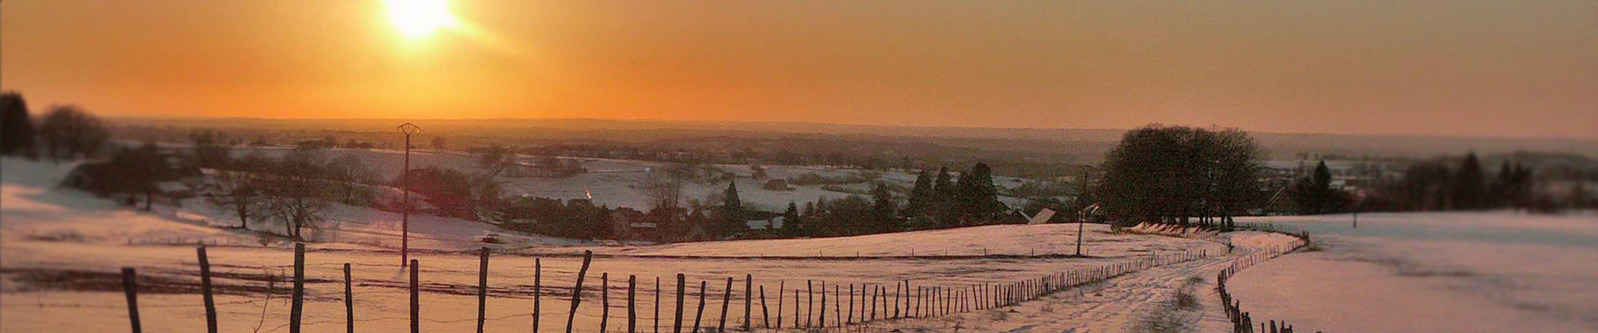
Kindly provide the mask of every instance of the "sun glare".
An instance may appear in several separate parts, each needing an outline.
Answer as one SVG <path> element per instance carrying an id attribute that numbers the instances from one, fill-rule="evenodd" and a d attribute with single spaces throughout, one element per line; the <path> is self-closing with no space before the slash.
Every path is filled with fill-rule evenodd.
<path id="1" fill-rule="evenodd" d="M 387 0 L 391 18 L 401 33 L 408 37 L 414 38 L 429 36 L 439 28 L 453 26 L 456 22 L 455 18 L 449 13 L 447 4 L 445 0 Z"/>

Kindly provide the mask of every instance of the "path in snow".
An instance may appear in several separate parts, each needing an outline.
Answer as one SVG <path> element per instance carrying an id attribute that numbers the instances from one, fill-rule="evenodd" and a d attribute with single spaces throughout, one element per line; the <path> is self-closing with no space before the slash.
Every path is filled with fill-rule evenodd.
<path id="1" fill-rule="evenodd" d="M 1138 332 L 1151 317 L 1164 314 L 1174 316 L 1187 330 L 1208 331 L 1225 330 L 1230 327 L 1220 309 L 1218 296 L 1215 295 L 1213 276 L 1229 265 L 1232 259 L 1254 253 L 1263 247 L 1290 242 L 1292 238 L 1282 235 L 1245 232 L 1227 235 L 1236 239 L 1243 235 L 1258 239 L 1237 242 L 1238 246 L 1233 254 L 1155 267 L 1092 284 L 1055 293 L 1039 299 L 1004 308 L 984 310 L 941 318 L 905 320 L 871 325 L 873 330 L 919 332 L 923 331 L 940 332 L 960 331 L 981 332 Z M 1199 298 L 1198 310 L 1172 310 L 1168 304 L 1183 288 Z"/>

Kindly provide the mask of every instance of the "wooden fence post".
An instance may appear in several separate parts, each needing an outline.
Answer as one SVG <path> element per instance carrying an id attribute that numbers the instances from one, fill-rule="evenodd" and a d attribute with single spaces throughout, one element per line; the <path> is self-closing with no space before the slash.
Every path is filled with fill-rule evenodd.
<path id="1" fill-rule="evenodd" d="M 410 323 L 411 333 L 419 333 L 419 261 L 412 258 L 409 264 L 410 282 L 409 288 L 410 296 Z"/>
<path id="2" fill-rule="evenodd" d="M 702 280 L 699 295 L 699 300 L 695 318 L 693 325 L 692 332 L 696 333 L 699 332 L 702 316 L 706 300 L 705 300 L 707 292 L 707 282 Z"/>
<path id="3" fill-rule="evenodd" d="M 532 333 L 538 333 L 540 324 L 541 308 L 541 258 L 535 258 L 534 293 L 534 305 L 532 323 Z"/>
<path id="4" fill-rule="evenodd" d="M 660 310 L 661 288 L 661 280 L 657 275 L 655 286 L 654 316 L 653 321 L 653 333 L 660 333 Z"/>
<path id="5" fill-rule="evenodd" d="M 785 280 L 779 282 L 779 288 L 777 293 L 778 299 L 777 314 L 776 318 L 777 322 L 776 327 L 777 329 L 781 329 L 783 321 L 782 319 L 783 311 L 784 297 Z"/>
<path id="6" fill-rule="evenodd" d="M 217 317 L 213 295 L 210 269 L 207 255 L 205 247 L 203 244 L 196 249 L 200 270 L 204 307 L 206 312 L 207 324 L 207 333 L 217 333 Z"/>
<path id="7" fill-rule="evenodd" d="M 914 297 L 914 311 L 912 317 L 918 318 L 922 318 L 922 304 L 926 298 L 923 295 L 925 287 L 923 286 L 917 286 L 914 294 L 912 294 Z"/>
<path id="8" fill-rule="evenodd" d="M 677 290 L 676 307 L 673 333 L 681 333 L 683 317 L 685 292 L 685 285 L 686 283 L 684 274 L 679 273 L 677 276 Z"/>
<path id="9" fill-rule="evenodd" d="M 721 309 L 721 313 L 718 324 L 717 332 L 725 332 L 725 326 L 728 313 L 728 309 L 730 306 L 730 300 L 733 284 L 733 278 L 727 277 L 725 285 L 723 303 Z"/>
<path id="10" fill-rule="evenodd" d="M 484 333 L 486 310 L 487 276 L 489 265 L 489 261 L 490 249 L 482 246 L 480 256 L 480 265 L 479 276 L 478 295 L 479 307 L 477 315 L 477 320 L 476 333 Z"/>
<path id="11" fill-rule="evenodd" d="M 874 320 L 876 319 L 878 299 L 881 296 L 880 287 L 878 288 L 873 288 L 872 293 L 872 297 L 870 301 L 870 313 L 869 320 Z"/>
<path id="12" fill-rule="evenodd" d="M 290 319 L 290 333 L 300 333 L 301 320 L 303 311 L 304 273 L 304 243 L 295 243 L 294 266 L 294 276 L 293 289 Z"/>
<path id="13" fill-rule="evenodd" d="M 128 267 L 124 267 L 122 270 L 123 285 L 127 303 L 131 328 L 131 332 L 136 333 L 141 333 L 142 331 L 137 302 L 137 293 L 136 272 L 134 268 Z"/>
<path id="14" fill-rule="evenodd" d="M 800 298 L 800 293 L 797 287 L 794 291 L 794 297 L 795 299 L 793 309 L 794 309 L 793 324 L 793 328 L 800 328 L 800 308 L 798 305 Z"/>
<path id="15" fill-rule="evenodd" d="M 849 299 L 848 303 L 849 305 L 847 317 L 846 316 L 845 324 L 853 324 L 854 314 L 854 285 L 851 283 L 849 286 Z"/>
<path id="16" fill-rule="evenodd" d="M 826 285 L 825 281 L 821 281 L 821 288 L 820 313 L 818 316 L 818 321 L 819 327 L 824 328 L 826 327 L 826 315 L 827 311 L 826 302 Z"/>
<path id="17" fill-rule="evenodd" d="M 834 284 L 834 295 L 833 299 L 834 309 L 834 322 L 837 324 L 834 326 L 840 327 L 840 328 L 844 326 L 843 317 L 841 313 L 842 309 L 840 305 L 841 299 L 841 288 L 838 284 Z"/>
<path id="18" fill-rule="evenodd" d="M 860 291 L 860 305 L 859 322 L 863 323 L 869 321 L 866 315 L 868 306 L 867 307 L 868 294 L 867 289 L 869 288 L 869 284 L 862 283 Z"/>
<path id="19" fill-rule="evenodd" d="M 813 327 L 813 318 L 815 314 L 814 295 L 814 285 L 812 280 L 807 280 L 806 299 L 807 304 L 805 316 L 805 328 Z"/>
<path id="20" fill-rule="evenodd" d="M 346 333 L 354 333 L 354 322 L 353 295 L 351 277 L 351 264 L 346 262 L 343 266 L 343 270 L 345 283 L 345 293 L 344 301 L 346 308 Z"/>
<path id="21" fill-rule="evenodd" d="M 912 291 L 910 281 L 907 279 L 903 281 L 905 294 L 904 298 L 903 311 L 904 312 L 903 317 L 910 317 L 910 308 Z"/>
<path id="22" fill-rule="evenodd" d="M 771 328 L 771 324 L 767 304 L 767 298 L 764 291 L 764 285 L 760 285 L 759 289 L 762 308 L 763 322 L 763 328 Z"/>
<path id="23" fill-rule="evenodd" d="M 752 281 L 752 274 L 746 274 L 745 299 L 745 311 L 743 325 L 744 331 L 751 331 L 752 300 L 752 297 L 754 293 Z"/>
<path id="24" fill-rule="evenodd" d="M 570 310 L 568 314 L 568 321 L 566 327 L 566 333 L 572 333 L 575 316 L 581 302 L 581 295 L 583 291 L 582 287 L 586 273 L 590 265 L 592 256 L 592 252 L 588 250 L 584 251 L 583 261 L 576 279 L 576 282 L 572 292 L 572 296 Z"/>
<path id="25" fill-rule="evenodd" d="M 900 290 L 901 284 L 895 282 L 895 289 L 894 294 L 892 318 L 900 318 L 899 308 L 901 291 Z"/>
<path id="26" fill-rule="evenodd" d="M 602 310 L 601 320 L 599 332 L 603 333 L 607 332 L 609 315 L 610 306 L 609 308 L 608 287 L 608 272 L 602 272 L 601 300 Z"/>
<path id="27" fill-rule="evenodd" d="M 882 316 L 883 319 L 891 319 L 889 309 L 888 291 L 885 286 L 880 286 L 879 288 L 882 295 L 881 302 L 880 307 L 881 305 L 883 315 Z"/>
<path id="28" fill-rule="evenodd" d="M 628 333 L 636 333 L 636 318 L 635 299 L 636 279 L 636 275 L 629 275 L 628 282 L 628 292 L 627 296 L 628 310 Z"/>

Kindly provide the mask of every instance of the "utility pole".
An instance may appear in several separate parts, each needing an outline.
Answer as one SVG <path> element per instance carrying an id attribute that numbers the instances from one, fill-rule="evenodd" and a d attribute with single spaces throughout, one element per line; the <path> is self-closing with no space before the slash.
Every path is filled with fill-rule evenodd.
<path id="1" fill-rule="evenodd" d="M 398 126 L 399 130 L 404 134 L 405 138 L 404 170 L 402 172 L 402 190 L 403 194 L 402 213 L 402 268 L 408 263 L 408 216 L 411 209 L 411 203 L 409 197 L 410 190 L 409 185 L 409 162 L 411 143 L 411 136 L 420 132 L 420 127 L 408 122 Z"/>
<path id="2" fill-rule="evenodd" d="M 1095 204 L 1083 208 L 1078 212 L 1079 218 L 1079 223 L 1078 237 L 1076 245 L 1076 255 L 1080 257 L 1082 254 L 1082 245 L 1085 222 L 1089 214 L 1096 209 L 1097 205 Z M 1081 185 L 1078 195 L 1079 199 L 1086 195 L 1089 187 L 1088 184 L 1088 172 L 1084 171 L 1083 176 L 1080 181 Z"/>

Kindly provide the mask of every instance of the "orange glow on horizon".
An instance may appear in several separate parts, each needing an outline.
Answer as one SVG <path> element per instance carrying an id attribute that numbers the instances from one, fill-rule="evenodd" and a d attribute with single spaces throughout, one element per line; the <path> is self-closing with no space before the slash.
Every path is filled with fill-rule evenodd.
<path id="1" fill-rule="evenodd" d="M 601 118 L 733 121 L 787 121 L 940 126 L 1127 128 L 1152 123 L 1226 126 L 1273 132 L 1388 133 L 1433 135 L 1598 137 L 1589 124 L 1598 123 L 1598 69 L 1590 60 L 1598 51 L 1598 34 L 1586 13 L 1598 12 L 1598 2 L 1576 1 L 1527 6 L 1509 2 L 1429 4 L 1393 4 L 1377 1 L 1141 5 L 1121 2 L 981 4 L 948 0 L 893 4 L 829 0 L 809 2 L 533 2 L 486 0 L 369 0 L 349 1 L 245 0 L 220 2 L 59 0 L 6 2 L 0 14 L 0 89 L 21 91 L 33 106 L 72 102 L 99 114 L 293 118 Z"/>

